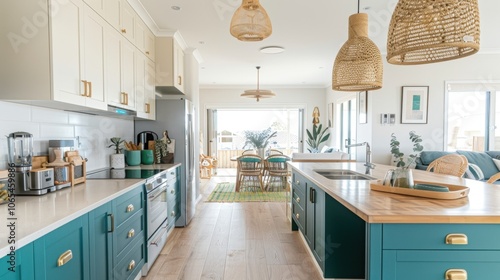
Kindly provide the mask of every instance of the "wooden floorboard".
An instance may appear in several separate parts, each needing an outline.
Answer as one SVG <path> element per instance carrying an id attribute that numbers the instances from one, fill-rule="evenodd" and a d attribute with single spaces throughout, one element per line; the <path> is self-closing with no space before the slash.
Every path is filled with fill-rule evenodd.
<path id="1" fill-rule="evenodd" d="M 243 279 L 254 280 L 311 280 L 322 279 L 315 267 L 314 261 L 304 245 L 297 231 L 292 232 L 285 213 L 285 203 L 269 202 L 225 203 L 218 203 L 200 202 L 197 207 L 196 214 L 188 226 L 183 228 L 175 228 L 170 235 L 166 244 L 146 277 L 142 277 L 141 280 L 174 279 L 193 280 L 204 279 L 227 280 Z M 202 194 L 205 199 L 218 182 L 231 181 L 231 178 L 219 177 L 213 177 L 211 181 L 205 180 L 202 190 Z"/>

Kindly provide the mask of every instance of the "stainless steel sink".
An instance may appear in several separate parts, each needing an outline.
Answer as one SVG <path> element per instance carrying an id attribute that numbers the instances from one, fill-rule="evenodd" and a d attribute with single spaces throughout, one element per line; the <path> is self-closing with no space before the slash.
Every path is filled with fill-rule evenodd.
<path id="1" fill-rule="evenodd" d="M 373 180 L 376 179 L 368 175 L 356 172 L 350 170 L 336 169 L 332 169 L 328 170 L 313 170 L 317 173 L 328 179 L 335 180 Z"/>

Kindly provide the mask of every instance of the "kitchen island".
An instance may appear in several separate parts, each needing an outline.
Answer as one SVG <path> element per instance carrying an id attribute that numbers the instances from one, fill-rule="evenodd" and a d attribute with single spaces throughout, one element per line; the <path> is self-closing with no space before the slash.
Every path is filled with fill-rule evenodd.
<path id="1" fill-rule="evenodd" d="M 370 190 L 370 180 L 329 180 L 315 171 L 321 170 L 342 169 L 365 174 L 366 168 L 362 163 L 290 163 L 293 171 L 293 214 L 292 229 L 301 231 L 304 238 L 323 273 L 324 278 L 343 278 L 376 280 L 383 279 L 462 279 L 463 275 L 468 275 L 469 279 L 488 279 L 493 275 L 500 275 L 500 187 L 482 182 L 417 170 L 413 170 L 414 180 L 461 185 L 471 188 L 468 197 L 454 200 L 441 200 L 399 195 Z M 376 179 L 382 179 L 392 166 L 377 165 L 369 174 Z"/>
<path id="2" fill-rule="evenodd" d="M 11 253 L 11 246 L 15 246 L 17 261 L 24 261 L 23 250 L 27 246 L 26 252 L 33 252 L 33 243 L 36 249 L 36 242 L 66 226 L 73 226 L 77 228 L 74 233 L 86 237 L 94 238 L 87 228 L 94 229 L 86 215 L 94 217 L 96 209 L 111 206 L 111 202 L 130 204 L 128 201 L 136 201 L 129 211 L 130 215 L 137 213 L 144 218 L 144 185 L 146 178 L 136 179 L 115 179 L 109 180 L 101 179 L 91 180 L 87 179 L 86 183 L 80 184 L 41 196 L 16 196 L 14 215 L 10 216 L 8 205 L 0 205 L 0 218 L 6 226 L 11 222 L 15 223 L 14 231 L 6 230 L 0 230 L 0 259 Z M 140 166 L 141 169 L 170 169 L 177 168 L 181 164 L 162 164 L 160 165 L 146 165 Z M 117 227 L 124 214 L 115 212 Z M 2 262 L 0 276 L 6 271 Z M 81 277 L 86 280 L 89 275 L 85 271 Z M 144 219 L 138 219 L 139 224 L 145 225 Z M 135 169 L 140 167 L 128 167 L 127 169 Z M 95 229 L 99 231 L 100 222 Z M 130 233 L 129 237 L 133 237 L 135 233 Z M 90 250 L 84 246 L 81 250 Z M 140 236 L 138 231 L 134 236 Z M 68 254 L 67 261 L 71 260 Z"/>

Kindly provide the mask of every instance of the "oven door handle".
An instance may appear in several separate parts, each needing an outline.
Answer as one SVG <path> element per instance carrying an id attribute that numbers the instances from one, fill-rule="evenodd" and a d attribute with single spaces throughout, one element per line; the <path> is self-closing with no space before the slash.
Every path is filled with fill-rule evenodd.
<path id="1" fill-rule="evenodd" d="M 151 245 L 154 245 L 158 247 L 159 245 L 159 241 L 161 240 L 163 233 L 160 234 L 160 233 L 162 230 L 166 230 L 167 229 L 167 225 L 164 226 L 159 228 L 161 229 L 158 231 L 159 235 L 158 233 L 159 237 L 156 240 L 151 242 Z"/>
<path id="2" fill-rule="evenodd" d="M 148 200 L 151 201 L 155 199 L 159 196 L 160 196 L 162 192 L 163 192 L 167 189 L 168 185 L 165 185 L 165 186 L 157 188 L 156 190 L 155 188 L 154 194 L 152 194 L 148 196 Z"/>

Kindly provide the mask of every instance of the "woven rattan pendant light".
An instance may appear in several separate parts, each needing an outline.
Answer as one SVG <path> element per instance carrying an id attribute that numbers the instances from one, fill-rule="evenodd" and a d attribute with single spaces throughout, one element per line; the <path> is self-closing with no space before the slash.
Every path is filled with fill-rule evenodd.
<path id="1" fill-rule="evenodd" d="M 253 90 L 245 90 L 244 93 L 239 96 L 243 97 L 252 98 L 256 98 L 257 103 L 261 98 L 270 98 L 275 96 L 277 95 L 270 90 L 263 90 L 259 88 L 259 74 L 260 66 L 256 66 L 257 72 L 257 89 Z"/>
<path id="2" fill-rule="evenodd" d="M 332 89 L 339 91 L 359 91 L 376 90 L 382 88 L 383 68 L 382 57 L 378 48 L 368 37 L 368 15 L 365 13 L 359 13 L 359 0 L 358 2 L 358 13 L 354 14 L 349 17 L 349 35 L 348 39 L 340 49 L 335 60 L 332 73 Z"/>
<path id="3" fill-rule="evenodd" d="M 423 64 L 445 61 L 468 56 L 478 52 L 480 45 L 480 21 L 478 4 L 477 0 L 399 0 L 392 17 L 389 27 L 387 43 L 387 59 L 389 63 L 402 65 Z"/>
<path id="4" fill-rule="evenodd" d="M 241 41 L 260 41 L 270 36 L 272 32 L 272 27 L 270 19 L 265 10 L 260 4 L 258 0 L 243 0 L 241 5 L 235 12 L 232 18 L 230 26 L 230 34 Z"/>

